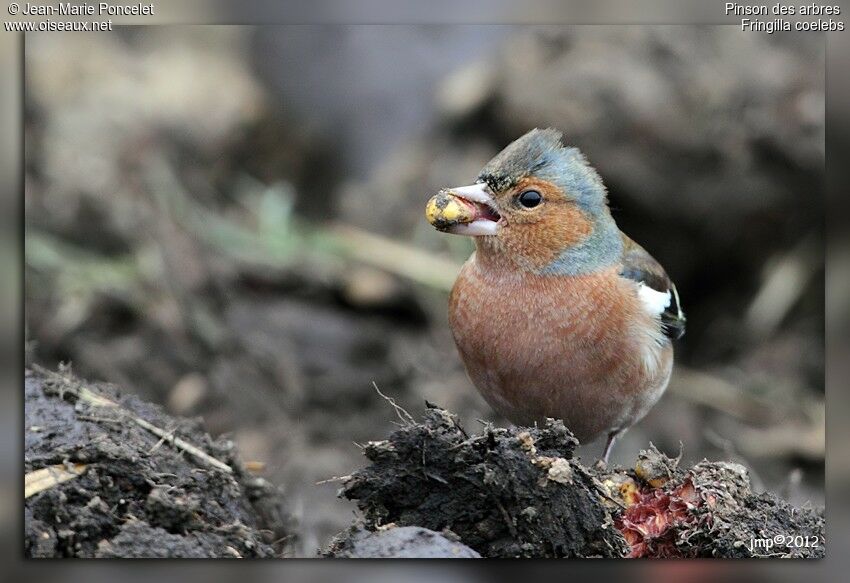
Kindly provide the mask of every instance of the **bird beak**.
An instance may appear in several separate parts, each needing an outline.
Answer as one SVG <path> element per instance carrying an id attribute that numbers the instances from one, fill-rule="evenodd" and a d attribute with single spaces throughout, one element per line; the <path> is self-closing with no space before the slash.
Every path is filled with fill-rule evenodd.
<path id="1" fill-rule="evenodd" d="M 444 189 L 430 199 L 426 207 L 426 217 L 429 223 L 437 229 L 447 233 L 470 236 L 489 236 L 497 234 L 499 221 L 501 217 L 495 209 L 493 199 L 486 185 L 481 182 L 474 185 Z"/>

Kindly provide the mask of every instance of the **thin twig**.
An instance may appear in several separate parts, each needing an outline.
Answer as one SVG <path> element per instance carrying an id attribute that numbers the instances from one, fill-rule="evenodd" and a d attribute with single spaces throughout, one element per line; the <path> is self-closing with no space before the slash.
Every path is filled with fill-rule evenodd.
<path id="1" fill-rule="evenodd" d="M 497 507 L 500 511 L 511 535 L 513 538 L 517 538 L 517 532 L 516 527 L 511 516 L 504 507 L 500 500 L 491 492 L 492 499 L 493 499 Z"/>
<path id="2" fill-rule="evenodd" d="M 405 424 L 415 425 L 415 420 L 405 409 L 396 403 L 394 399 L 382 393 L 375 382 L 373 380 L 372 384 L 375 391 L 393 407 L 400 420 Z"/>

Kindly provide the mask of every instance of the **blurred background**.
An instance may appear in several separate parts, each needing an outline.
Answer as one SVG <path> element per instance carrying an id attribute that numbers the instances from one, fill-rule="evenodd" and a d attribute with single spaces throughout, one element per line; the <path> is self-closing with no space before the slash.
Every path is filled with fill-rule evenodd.
<path id="1" fill-rule="evenodd" d="M 469 240 L 437 234 L 423 219 L 424 203 L 439 187 L 470 183 L 488 158 L 532 127 L 555 126 L 594 163 L 609 188 L 612 210 L 621 228 L 657 257 L 677 283 L 688 317 L 688 333 L 678 345 L 678 365 L 666 396 L 618 445 L 612 462 L 628 465 L 649 442 L 685 460 L 732 459 L 750 466 L 755 488 L 775 490 L 796 504 L 823 504 L 824 452 L 824 37 L 817 35 L 741 34 L 735 26 L 449 26 L 130 27 L 100 35 L 29 34 L 26 39 L 26 285 L 27 360 L 51 367 L 65 360 L 84 378 L 115 382 L 178 415 L 202 416 L 210 433 L 229 435 L 262 475 L 285 487 L 299 525 L 298 555 L 311 556 L 352 521 L 353 504 L 336 500 L 333 480 L 364 464 L 357 443 L 385 437 L 397 417 L 372 384 L 416 416 L 427 400 L 456 412 L 470 431 L 497 419 L 466 378 L 446 324 L 446 299 L 456 271 L 472 250 Z M 600 442 L 582 447 L 581 457 L 591 464 L 602 451 Z"/>

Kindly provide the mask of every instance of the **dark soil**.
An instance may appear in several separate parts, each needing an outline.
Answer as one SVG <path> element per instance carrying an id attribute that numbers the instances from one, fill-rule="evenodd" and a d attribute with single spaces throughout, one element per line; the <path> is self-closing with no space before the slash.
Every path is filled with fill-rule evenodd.
<path id="1" fill-rule="evenodd" d="M 248 474 L 235 457 L 232 442 L 213 439 L 201 429 L 200 421 L 169 417 L 159 408 L 106 384 L 84 384 L 65 371 L 43 374 L 27 371 L 25 383 L 25 469 L 26 473 L 61 464 L 86 464 L 82 476 L 33 494 L 25 502 L 25 552 L 32 557 L 281 557 L 294 529 L 284 506 L 282 493 L 266 481 Z M 133 415 L 193 445 L 232 468 L 232 473 L 213 467 L 130 420 Z M 82 387 L 115 403 L 118 407 L 96 406 L 78 396 Z"/>
<path id="2" fill-rule="evenodd" d="M 420 424 L 393 402 L 402 425 L 385 440 L 369 442 L 362 448 L 371 465 L 345 478 L 341 496 L 356 501 L 364 516 L 333 541 L 323 553 L 329 557 L 467 557 L 711 557 L 734 558 L 778 556 L 806 558 L 823 557 L 825 543 L 823 509 L 796 508 L 770 493 L 753 494 L 746 468 L 736 463 L 703 461 L 686 470 L 654 448 L 642 451 L 633 469 L 586 467 L 573 455 L 578 442 L 560 421 L 549 420 L 543 427 L 499 429 L 488 424 L 481 433 L 467 434 L 454 415 L 430 404 Z M 285 509 L 282 493 L 268 482 L 245 471 L 228 440 L 214 440 L 201 429 L 199 421 L 173 417 L 111 385 L 83 383 L 64 368 L 57 372 L 26 372 L 26 471 L 29 476 L 47 467 L 57 472 L 76 470 L 80 475 L 28 494 L 25 504 L 25 553 L 31 557 L 282 557 L 295 536 L 295 525 Z"/>
<path id="3" fill-rule="evenodd" d="M 678 460 L 668 458 L 653 447 L 641 452 L 634 469 L 602 469 L 585 467 L 572 455 L 578 442 L 560 421 L 549 420 L 542 428 L 485 429 L 481 434 L 467 435 L 454 416 L 439 408 L 429 408 L 420 424 L 400 412 L 404 424 L 384 441 L 368 442 L 363 452 L 372 464 L 346 478 L 340 496 L 355 500 L 365 515 L 367 529 L 380 530 L 389 526 L 417 526 L 451 533 L 484 557 L 707 557 L 740 558 L 770 556 L 817 558 L 825 554 L 823 509 L 795 508 L 770 493 L 753 494 L 747 470 L 736 463 L 703 461 L 686 471 L 678 468 Z M 341 549 L 356 548 L 364 535 L 356 528 L 338 537 L 327 553 L 337 555 Z M 755 541 L 785 537 L 769 548 Z"/>
<path id="4" fill-rule="evenodd" d="M 407 424 L 390 436 L 389 440 L 368 443 L 363 451 L 373 465 L 355 473 L 344 485 L 342 495 L 357 502 L 372 527 L 393 523 L 402 526 L 415 525 L 438 531 L 448 529 L 457 534 L 461 540 L 485 557 L 618 557 L 625 554 L 625 541 L 614 528 L 611 516 L 599 501 L 598 484 L 584 468 L 571 459 L 577 441 L 561 422 L 551 422 L 539 429 L 500 429 L 489 427 L 481 434 L 470 436 L 459 426 L 455 417 L 442 409 L 431 408 L 426 413 L 422 424 Z"/>

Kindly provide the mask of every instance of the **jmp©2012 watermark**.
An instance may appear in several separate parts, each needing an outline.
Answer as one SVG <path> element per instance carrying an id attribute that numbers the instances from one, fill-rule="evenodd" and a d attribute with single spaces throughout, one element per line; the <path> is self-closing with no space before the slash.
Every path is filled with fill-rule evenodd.
<path id="1" fill-rule="evenodd" d="M 751 552 L 755 552 L 759 550 L 769 551 L 793 548 L 816 547 L 825 544 L 824 536 L 793 535 L 777 534 L 772 537 L 760 538 L 753 538 L 748 543 L 748 547 Z"/>

